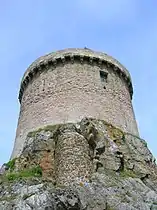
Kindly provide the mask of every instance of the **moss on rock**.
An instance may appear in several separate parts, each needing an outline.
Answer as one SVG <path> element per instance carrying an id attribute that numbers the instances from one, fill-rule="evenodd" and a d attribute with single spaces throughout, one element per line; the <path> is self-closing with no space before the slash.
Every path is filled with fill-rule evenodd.
<path id="1" fill-rule="evenodd" d="M 33 139 L 36 135 L 37 134 L 41 132 L 41 131 L 45 131 L 45 132 L 49 131 L 53 133 L 54 132 L 62 125 L 59 124 L 55 124 L 57 125 L 48 125 L 44 127 L 37 129 L 28 133 L 27 136 L 28 137 L 33 137 Z"/>
<path id="2" fill-rule="evenodd" d="M 128 177 L 137 178 L 138 177 L 136 173 L 132 170 L 126 169 L 122 170 L 124 171 L 120 171 L 120 176 L 123 177 Z"/>

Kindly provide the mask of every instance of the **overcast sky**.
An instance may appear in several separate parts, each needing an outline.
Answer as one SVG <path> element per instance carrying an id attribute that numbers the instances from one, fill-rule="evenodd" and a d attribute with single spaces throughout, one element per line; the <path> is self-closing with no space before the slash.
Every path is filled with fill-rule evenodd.
<path id="1" fill-rule="evenodd" d="M 105 52 L 119 60 L 130 72 L 133 80 L 134 92 L 133 102 L 135 113 L 139 128 L 141 137 L 146 140 L 151 151 L 157 157 L 157 0 L 74 0 L 16 0 L 0 0 L 0 11 L 0 101 L 0 165 L 8 161 L 13 147 L 19 111 L 18 94 L 20 81 L 25 70 L 35 59 L 44 54 L 60 49 L 72 47 L 87 47 L 99 51 Z"/>

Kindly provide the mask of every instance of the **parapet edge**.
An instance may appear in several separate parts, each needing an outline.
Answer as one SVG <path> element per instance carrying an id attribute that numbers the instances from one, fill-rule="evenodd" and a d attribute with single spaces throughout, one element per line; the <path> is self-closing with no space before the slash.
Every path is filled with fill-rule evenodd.
<path id="1" fill-rule="evenodd" d="M 91 66 L 95 62 L 101 69 L 103 65 L 107 65 L 107 67 L 111 67 L 121 76 L 122 76 L 127 83 L 129 90 L 131 98 L 132 98 L 133 92 L 131 77 L 128 71 L 122 64 L 112 57 L 104 53 L 91 50 L 87 48 L 83 49 L 77 48 L 69 48 L 71 49 L 66 49 L 62 50 L 42 56 L 35 60 L 28 68 L 24 74 L 21 83 L 19 95 L 19 100 L 21 104 L 21 102 L 23 94 L 24 91 L 30 81 L 34 76 L 36 74 L 43 71 L 44 69 L 48 69 L 49 65 L 53 66 L 53 68 L 60 64 L 64 65 L 66 61 L 73 63 L 76 61 L 78 61 L 83 64 L 84 61 L 87 61 Z"/>

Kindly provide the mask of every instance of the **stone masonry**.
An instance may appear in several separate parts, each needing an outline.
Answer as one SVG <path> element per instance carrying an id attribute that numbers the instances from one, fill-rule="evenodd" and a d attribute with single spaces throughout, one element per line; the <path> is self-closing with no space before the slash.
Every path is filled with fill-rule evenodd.
<path id="1" fill-rule="evenodd" d="M 111 57 L 103 53 L 97 52 L 87 49 L 65 49 L 39 58 L 28 68 L 22 80 L 20 89 L 19 98 L 21 105 L 19 118 L 12 158 L 19 156 L 22 152 L 27 134 L 32 131 L 47 125 L 51 125 L 67 123 L 75 123 L 80 121 L 85 117 L 98 119 L 106 121 L 128 133 L 139 136 L 131 99 L 132 99 L 133 91 L 132 84 L 129 72 L 117 61 Z M 68 149 L 72 148 L 76 149 L 80 147 L 80 151 L 82 151 L 86 148 L 86 144 L 82 149 L 77 140 L 84 141 L 80 135 L 76 138 L 73 139 L 72 145 L 69 145 Z M 59 151 L 65 151 L 64 145 L 69 137 L 62 136 L 63 142 L 58 141 Z M 61 155 L 59 152 L 55 155 L 59 158 Z M 88 154 L 85 154 L 87 157 L 86 161 L 88 162 Z M 60 167 L 64 167 L 61 164 Z"/>
<path id="2" fill-rule="evenodd" d="M 103 120 L 88 118 L 83 118 L 80 122 L 74 123 L 68 123 L 57 125 L 49 125 L 33 131 L 29 133 L 26 138 L 23 150 L 20 156 L 11 160 L 3 166 L 0 176 L 0 210 L 157 210 L 157 166 L 155 163 L 155 159 L 152 154 L 148 149 L 146 141 L 136 136 L 126 133 Z"/>

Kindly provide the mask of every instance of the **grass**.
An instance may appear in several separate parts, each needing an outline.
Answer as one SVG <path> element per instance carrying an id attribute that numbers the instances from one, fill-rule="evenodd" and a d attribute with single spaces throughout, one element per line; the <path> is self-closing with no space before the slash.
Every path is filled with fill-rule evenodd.
<path id="1" fill-rule="evenodd" d="M 5 164 L 8 168 L 8 170 L 9 168 L 11 172 L 12 171 L 16 168 L 15 167 L 16 158 L 13 159 L 9 161 L 9 162 Z"/>
<path id="2" fill-rule="evenodd" d="M 126 170 L 121 171 L 120 174 L 121 177 L 128 177 L 137 178 L 137 176 L 134 171 L 125 169 Z"/>
<path id="3" fill-rule="evenodd" d="M 10 181 L 14 181 L 18 179 L 20 179 L 32 177 L 41 177 L 42 175 L 42 168 L 41 170 L 40 166 L 37 166 L 29 169 L 25 169 L 21 171 L 13 173 L 10 173 L 6 174 L 5 178 L 4 176 L 5 180 Z"/>

